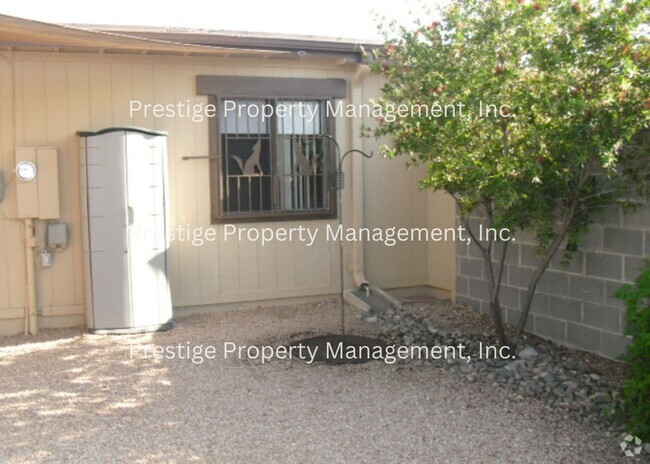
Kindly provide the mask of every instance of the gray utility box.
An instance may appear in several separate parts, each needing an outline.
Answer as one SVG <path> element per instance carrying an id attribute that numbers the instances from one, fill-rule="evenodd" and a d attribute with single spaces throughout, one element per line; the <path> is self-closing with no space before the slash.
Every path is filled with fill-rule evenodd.
<path id="1" fill-rule="evenodd" d="M 80 146 L 83 251 L 85 264 L 85 288 L 87 323 L 89 330 L 96 333 L 125 333 L 167 329 L 171 327 L 172 309 L 169 282 L 168 259 L 169 237 L 169 203 L 167 163 L 166 134 L 137 128 L 110 128 L 95 132 L 79 132 Z"/>

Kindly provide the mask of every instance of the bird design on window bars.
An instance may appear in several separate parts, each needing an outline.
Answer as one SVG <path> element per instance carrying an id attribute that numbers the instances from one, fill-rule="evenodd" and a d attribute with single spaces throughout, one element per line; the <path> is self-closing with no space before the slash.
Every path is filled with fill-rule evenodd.
<path id="1" fill-rule="evenodd" d="M 252 153 L 248 159 L 244 163 L 243 157 L 236 155 L 229 156 L 234 159 L 238 166 L 242 174 L 246 176 L 251 176 L 256 175 L 255 170 L 256 167 L 260 175 L 264 175 L 260 162 L 261 146 L 261 140 L 258 140 L 253 147 Z"/>
<path id="2" fill-rule="evenodd" d="M 295 153 L 297 165 L 295 172 L 300 175 L 305 175 L 316 174 L 318 169 L 318 163 L 319 155 L 315 154 L 313 158 L 313 164 L 310 164 L 308 160 L 304 154 L 302 148 L 302 140 L 298 139 L 297 143 L 295 145 Z"/>

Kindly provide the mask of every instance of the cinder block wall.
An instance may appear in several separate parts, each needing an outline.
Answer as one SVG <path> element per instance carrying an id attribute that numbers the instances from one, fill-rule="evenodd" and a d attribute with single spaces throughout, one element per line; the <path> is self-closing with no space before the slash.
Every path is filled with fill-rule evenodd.
<path id="1" fill-rule="evenodd" d="M 650 203 L 638 211 L 625 214 L 614 208 L 598 214 L 579 250 L 568 265 L 562 265 L 560 257 L 556 257 L 540 281 L 527 323 L 527 331 L 565 345 L 597 353 L 614 359 L 625 352 L 628 341 L 623 335 L 625 320 L 624 304 L 611 296 L 623 283 L 633 281 L 641 271 L 644 257 L 650 256 Z M 538 260 L 535 253 L 535 241 L 528 233 L 521 233 L 509 244 L 500 298 L 505 320 L 512 325 L 517 323 L 525 296 L 525 290 Z M 457 248 L 457 302 L 466 304 L 483 311 L 489 311 L 487 283 L 479 248 L 474 244 L 468 245 L 459 242 Z M 481 219 L 473 217 L 474 224 Z"/>

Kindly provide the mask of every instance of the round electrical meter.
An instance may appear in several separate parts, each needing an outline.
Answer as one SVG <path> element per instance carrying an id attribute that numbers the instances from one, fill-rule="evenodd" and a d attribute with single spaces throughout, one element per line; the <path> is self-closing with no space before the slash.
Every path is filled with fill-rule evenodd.
<path id="1" fill-rule="evenodd" d="M 16 166 L 15 170 L 16 174 L 20 180 L 25 181 L 29 181 L 33 180 L 36 176 L 37 172 L 36 166 L 32 162 L 28 161 L 20 161 Z"/>

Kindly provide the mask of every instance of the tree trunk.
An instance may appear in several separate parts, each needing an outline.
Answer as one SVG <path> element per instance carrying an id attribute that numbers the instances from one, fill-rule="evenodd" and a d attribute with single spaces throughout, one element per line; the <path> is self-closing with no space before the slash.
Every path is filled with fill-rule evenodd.
<path id="1" fill-rule="evenodd" d="M 542 261 L 535 271 L 527 289 L 521 316 L 516 328 L 514 338 L 515 341 L 520 338 L 524 330 L 529 314 L 532 303 L 539 281 L 546 270 L 550 262 L 557 252 L 575 218 L 575 203 L 572 203 L 567 216 L 564 221 L 560 230 L 554 239 L 546 253 Z"/>
<path id="2" fill-rule="evenodd" d="M 484 267 L 487 278 L 487 282 L 489 295 L 489 306 L 498 339 L 501 346 L 511 346 L 505 331 L 500 305 L 498 297 L 502 278 L 507 247 L 507 242 L 504 243 L 502 252 L 498 262 L 498 273 L 495 275 L 492 259 L 492 250 L 493 242 L 488 242 L 488 246 L 483 246 L 477 239 L 476 235 L 471 229 L 469 223 L 469 219 L 461 216 L 462 221 L 471 238 L 480 249 L 483 257 Z M 491 215 L 488 208 L 488 213 L 489 227 L 492 226 Z"/>
<path id="3" fill-rule="evenodd" d="M 495 327 L 497 334 L 498 339 L 501 346 L 510 346 L 510 342 L 505 332 L 500 306 L 498 299 L 495 301 L 490 302 L 490 308 L 494 322 Z"/>
<path id="4" fill-rule="evenodd" d="M 506 336 L 499 300 L 499 295 L 503 266 L 503 255 L 499 263 L 500 268 L 497 278 L 495 275 L 490 251 L 484 254 L 484 263 L 486 268 L 486 272 L 488 276 L 488 284 L 490 300 L 489 304 L 497 335 L 501 346 L 509 346 L 510 344 L 507 335 Z M 504 249 L 506 248 L 504 243 Z"/>

